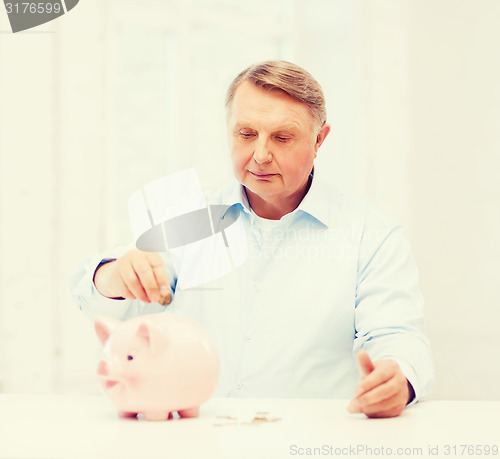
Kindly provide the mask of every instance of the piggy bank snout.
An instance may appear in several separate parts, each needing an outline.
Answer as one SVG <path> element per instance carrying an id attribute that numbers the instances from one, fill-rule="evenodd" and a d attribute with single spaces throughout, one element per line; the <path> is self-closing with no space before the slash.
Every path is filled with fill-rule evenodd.
<path id="1" fill-rule="evenodd" d="M 97 367 L 97 375 L 102 376 L 108 376 L 109 374 L 109 369 L 107 364 L 104 360 L 100 360 Z"/>

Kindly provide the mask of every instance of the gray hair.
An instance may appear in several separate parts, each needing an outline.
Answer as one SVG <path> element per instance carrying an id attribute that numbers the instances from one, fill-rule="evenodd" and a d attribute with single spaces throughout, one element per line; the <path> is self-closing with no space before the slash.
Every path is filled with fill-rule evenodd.
<path id="1" fill-rule="evenodd" d="M 321 87 L 318 82 L 314 79 L 310 73 L 295 64 L 286 61 L 276 60 L 264 62 L 250 66 L 244 70 L 233 80 L 228 89 L 225 102 L 227 114 L 229 113 L 232 101 L 238 88 L 242 82 L 249 81 L 254 84 L 265 89 L 278 89 L 283 91 L 296 100 L 307 105 L 311 112 L 316 125 L 320 128 L 326 121 L 326 109 L 324 95 Z"/>

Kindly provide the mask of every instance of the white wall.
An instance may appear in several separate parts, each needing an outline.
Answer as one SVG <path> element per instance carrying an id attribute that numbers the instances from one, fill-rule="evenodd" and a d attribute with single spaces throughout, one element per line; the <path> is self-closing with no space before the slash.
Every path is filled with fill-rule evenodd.
<path id="1" fill-rule="evenodd" d="M 500 398 L 497 381 L 500 371 L 499 344 L 495 341 L 500 314 L 500 242 L 498 236 L 500 232 L 500 62 L 500 3 L 495 1 L 477 2 L 432 1 L 412 2 L 412 21 L 415 32 L 412 41 L 412 113 L 413 139 L 410 158 L 411 201 L 415 252 L 422 272 L 422 286 L 427 297 L 429 333 L 434 342 L 437 373 L 441 378 L 438 388 L 439 392 L 457 398 L 465 395 L 470 398 Z"/>
<path id="2" fill-rule="evenodd" d="M 499 399 L 495 383 L 500 374 L 499 346 L 491 339 L 500 316 L 498 286 L 500 241 L 500 154 L 498 134 L 500 123 L 499 3 L 495 0 L 369 0 L 345 1 L 313 0 L 251 1 L 82 0 L 74 10 L 57 20 L 24 33 L 13 34 L 0 7 L 0 59 L 0 390 L 7 392 L 40 392 L 87 393 L 97 391 L 94 371 L 99 351 L 91 325 L 72 303 L 68 287 L 69 272 L 82 257 L 130 240 L 126 198 L 142 184 L 179 168 L 195 165 L 206 189 L 222 183 L 230 174 L 224 126 L 223 96 L 230 79 L 248 64 L 270 58 L 286 58 L 306 67 L 324 87 L 332 133 L 323 146 L 316 165 L 340 187 L 367 197 L 402 221 L 413 246 L 425 295 L 428 332 L 433 344 L 438 382 L 434 398 Z"/>

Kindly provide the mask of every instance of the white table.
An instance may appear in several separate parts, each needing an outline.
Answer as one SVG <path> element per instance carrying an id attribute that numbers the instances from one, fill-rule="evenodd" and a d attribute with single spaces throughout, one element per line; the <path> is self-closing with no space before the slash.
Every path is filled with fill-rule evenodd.
<path id="1" fill-rule="evenodd" d="M 362 415 L 351 415 L 346 411 L 347 401 L 332 400 L 240 399 L 212 399 L 203 406 L 199 418 L 154 422 L 118 418 L 114 408 L 104 396 L 12 395 L 0 395 L 0 458 L 201 458 L 247 458 L 344 457 L 348 456 L 383 457 L 390 455 L 402 457 L 476 457 L 480 449 L 483 457 L 500 458 L 500 453 L 485 455 L 487 445 L 500 447 L 500 402 L 471 402 L 433 401 L 423 402 L 407 409 L 401 417 L 389 419 L 368 419 Z"/>

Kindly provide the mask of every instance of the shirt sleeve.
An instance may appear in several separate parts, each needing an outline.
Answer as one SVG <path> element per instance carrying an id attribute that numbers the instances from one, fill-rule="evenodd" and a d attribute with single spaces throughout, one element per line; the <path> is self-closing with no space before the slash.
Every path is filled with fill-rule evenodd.
<path id="1" fill-rule="evenodd" d="M 401 226 L 396 224 L 380 229 L 365 229 L 365 235 L 361 244 L 358 271 L 358 280 L 356 296 L 355 323 L 356 332 L 353 349 L 355 355 L 361 347 L 368 352 L 372 360 L 393 359 L 398 363 L 403 373 L 414 388 L 415 397 L 411 404 L 429 395 L 434 385 L 434 375 L 430 344 L 424 333 L 424 301 L 418 286 L 418 271 L 408 242 L 404 236 Z"/>
<path id="2" fill-rule="evenodd" d="M 101 315 L 123 320 L 140 315 L 163 312 L 172 305 L 173 301 L 168 307 L 163 306 L 158 303 L 146 303 L 139 300 L 113 299 L 103 296 L 96 288 L 93 280 L 96 269 L 101 262 L 106 259 L 115 259 L 125 254 L 126 252 L 135 248 L 134 246 L 122 246 L 112 251 L 86 258 L 75 267 L 70 277 L 70 287 L 73 298 L 80 310 L 89 318 L 93 320 L 96 316 Z M 165 263 L 172 293 L 173 295 L 175 291 L 175 274 L 171 264 L 168 258 L 165 254 L 160 254 Z"/>

